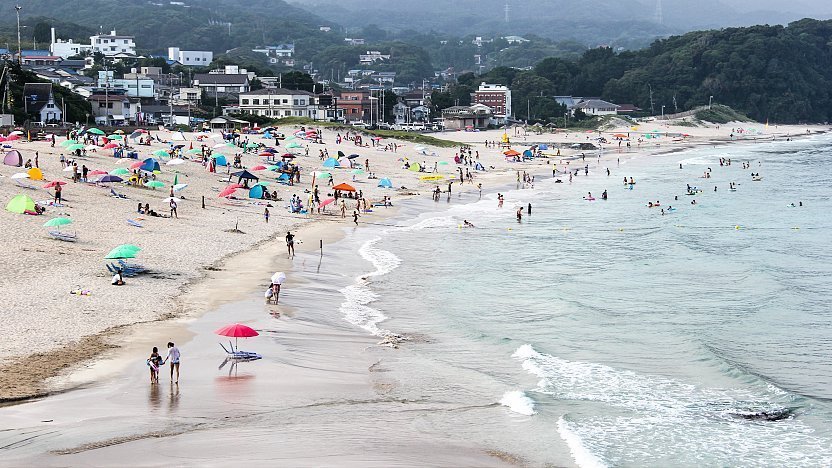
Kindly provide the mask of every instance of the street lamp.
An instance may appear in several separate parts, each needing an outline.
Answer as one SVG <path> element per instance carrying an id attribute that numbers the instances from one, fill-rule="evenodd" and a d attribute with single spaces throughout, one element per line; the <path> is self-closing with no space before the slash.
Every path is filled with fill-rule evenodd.
<path id="1" fill-rule="evenodd" d="M 21 63 L 22 58 L 21 55 L 21 37 L 20 28 L 21 30 L 20 21 L 20 12 L 22 7 L 18 5 L 15 6 L 17 21 L 17 30 L 18 52 L 18 63 Z"/>
<path id="2" fill-rule="evenodd" d="M 711 107 L 713 98 L 713 96 L 710 96 L 709 99 L 709 103 L 708 108 L 710 111 Z"/>
<path id="3" fill-rule="evenodd" d="M 663 121 L 664 119 L 664 113 L 665 105 L 662 105 L 661 108 L 661 117 Z"/>

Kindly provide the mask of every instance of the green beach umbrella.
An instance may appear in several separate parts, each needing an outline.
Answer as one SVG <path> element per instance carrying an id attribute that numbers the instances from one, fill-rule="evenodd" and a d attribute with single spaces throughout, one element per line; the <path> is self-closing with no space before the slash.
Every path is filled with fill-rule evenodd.
<path id="1" fill-rule="evenodd" d="M 450 164 L 446 161 L 440 161 L 439 160 L 438 165 L 447 165 Z"/>
<path id="2" fill-rule="evenodd" d="M 120 176 L 121 175 L 126 175 L 131 174 L 129 170 L 125 168 L 116 168 L 109 172 L 109 174 L 114 175 Z"/>
<path id="3" fill-rule="evenodd" d="M 276 165 L 272 165 L 268 167 L 267 166 L 267 170 L 271 171 L 275 171 L 280 170 L 280 166 Z"/>
<path id="4" fill-rule="evenodd" d="M 257 182 L 259 183 L 255 184 L 256 185 L 264 186 L 264 187 L 269 185 L 272 183 L 269 181 L 268 181 Z"/>
<path id="5" fill-rule="evenodd" d="M 354 169 L 352 172 L 352 174 L 359 175 L 361 175 L 365 173 L 365 171 L 361 169 Z"/>
<path id="6" fill-rule="evenodd" d="M 190 150 L 186 151 L 186 154 L 201 154 L 202 150 L 198 148 L 194 148 L 192 149 L 188 149 Z"/>
<path id="7" fill-rule="evenodd" d="M 82 144 L 76 144 L 78 143 L 67 146 L 66 148 L 69 152 L 70 151 L 82 150 L 86 147 Z"/>
<path id="8" fill-rule="evenodd" d="M 65 140 L 59 144 L 59 146 L 64 147 L 70 146 L 71 145 L 78 144 L 79 142 L 75 140 Z"/>
<path id="9" fill-rule="evenodd" d="M 122 140 L 124 139 L 122 135 L 116 134 L 112 134 L 114 135 L 109 135 L 107 138 L 111 140 Z"/>
<path id="10" fill-rule="evenodd" d="M 128 244 L 124 244 L 116 247 L 109 252 L 105 258 L 106 259 L 113 259 L 134 258 L 141 249 L 136 246 Z"/>
<path id="11" fill-rule="evenodd" d="M 104 135 L 105 133 L 105 132 L 97 128 L 91 128 L 87 130 L 87 133 L 91 133 L 97 135 Z"/>
<path id="12" fill-rule="evenodd" d="M 294 136 L 290 136 L 286 138 L 285 141 L 291 141 L 296 139 L 296 137 Z"/>
<path id="13" fill-rule="evenodd" d="M 179 184 L 178 179 L 178 174 L 175 174 L 174 180 L 172 185 L 177 185 Z"/>
<path id="14" fill-rule="evenodd" d="M 162 182 L 158 181 L 148 181 L 145 185 L 145 186 L 153 188 L 161 188 L 165 186 L 166 185 Z"/>
<path id="15" fill-rule="evenodd" d="M 230 143 L 226 143 L 225 146 L 231 148 L 236 148 L 236 145 L 232 143 L 228 142 Z"/>
<path id="16" fill-rule="evenodd" d="M 332 177 L 331 173 L 327 172 L 316 172 L 315 174 L 317 178 L 327 179 Z"/>
<path id="17" fill-rule="evenodd" d="M 63 217 L 58 217 L 51 219 L 44 224 L 43 227 L 57 227 L 73 223 L 71 219 Z"/>
<path id="18" fill-rule="evenodd" d="M 171 155 L 165 150 L 160 149 L 160 150 L 155 151 L 152 153 L 154 156 L 163 157 L 168 157 Z"/>
<path id="19" fill-rule="evenodd" d="M 291 142 L 285 147 L 290 149 L 293 148 L 299 148 L 303 147 L 302 145 L 296 142 Z"/>

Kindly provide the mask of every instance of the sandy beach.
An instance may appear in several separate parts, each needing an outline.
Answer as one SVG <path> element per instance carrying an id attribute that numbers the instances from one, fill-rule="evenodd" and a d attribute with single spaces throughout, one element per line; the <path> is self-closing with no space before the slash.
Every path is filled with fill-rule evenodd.
<path id="1" fill-rule="evenodd" d="M 202 165 L 191 161 L 175 166 L 163 165 L 159 179 L 169 186 L 178 173 L 179 182 L 188 183 L 177 219 L 141 217 L 141 229 L 126 223 L 137 219 L 136 204 L 141 202 L 163 212 L 167 188 L 152 190 L 119 185 L 115 189 L 129 198 L 110 198 L 108 188 L 69 181 L 59 162 L 60 149 L 43 142 L 16 142 L 11 145 L 29 159 L 37 150 L 46 181 L 24 180 L 35 189 L 20 188 L 10 177 L 24 168 L 0 166 L 0 199 L 7 201 L 21 192 L 44 203 L 52 198 L 52 191 L 39 188 L 50 180 L 64 180 L 64 208 L 48 207 L 45 216 L 29 216 L 2 211 L 2 237 L 8 247 L 0 255 L 6 270 L 0 292 L 8 305 L 1 330 L 8 338 L 0 353 L 6 363 L 0 366 L 0 400 L 14 401 L 112 380 L 153 345 L 169 340 L 190 344 L 201 342 L 199 354 L 215 347 L 209 326 L 234 317 L 251 322 L 275 319 L 231 310 L 189 330 L 198 318 L 250 297 L 253 291 L 264 289 L 272 272 L 312 269 L 321 242 L 328 258 L 327 245 L 355 231 L 351 218 L 342 219 L 339 214 L 292 215 L 286 206 L 293 193 L 307 199 L 313 171 L 322 170 L 319 150 L 360 154 L 359 162 L 368 159 L 375 175 L 392 179 L 396 191 L 377 187 L 377 181 L 360 174 L 354 182 L 350 169 L 333 169 L 334 183 L 349 182 L 374 202 L 390 195 L 394 208 L 380 208 L 361 217 L 360 224 L 380 224 L 397 212 L 395 207 L 410 197 L 427 198 L 436 185 L 419 179 L 426 174 L 403 169 L 404 159 L 436 167 L 445 178 L 437 184 L 443 189 L 457 175 L 454 157 L 459 148 L 428 148 L 427 155 L 415 152 L 413 143 L 394 141 L 399 147 L 395 153 L 381 149 L 394 140 L 383 140 L 380 148 L 358 148 L 349 143 L 335 144 L 336 129 L 323 129 L 324 145 L 308 143 L 309 155 L 297 158 L 302 170 L 302 182 L 296 186 L 270 185 L 284 200 L 272 203 L 270 223 L 263 221 L 264 202 L 244 199 L 229 201 L 216 196 L 227 184 L 228 175 L 207 172 Z M 638 157 L 699 146 L 766 141 L 828 130 L 824 127 L 767 127 L 756 123 L 700 127 L 646 124 L 638 133 L 625 126 L 602 132 L 609 142 L 599 151 L 582 151 L 588 155 L 600 155 L 599 166 L 623 157 Z M 514 182 L 518 171 L 551 176 L 551 168 L 583 154 L 574 144 L 593 142 L 598 132 L 539 134 L 512 129 L 507 132 L 518 152 L 538 143 L 553 145 L 546 157 L 527 162 L 507 161 L 500 148 L 486 148 L 484 141 L 500 141 L 504 131 L 442 133 L 436 137 L 471 145 L 488 171 L 476 173 L 474 184 L 454 185 L 454 192 L 476 193 L 479 182 L 487 193 Z M 348 379 L 326 381 L 340 392 L 353 386 L 362 397 L 384 393 L 385 381 L 370 377 L 374 356 L 363 351 L 376 345 L 379 339 L 345 323 L 335 327 L 340 338 L 329 340 L 332 329 L 307 330 L 302 323 L 294 323 L 286 332 L 301 340 L 312 340 L 330 351 L 320 361 L 310 356 L 308 365 L 318 368 L 318 375 L 291 374 L 299 386 L 281 389 L 288 394 L 306 394 L 334 375 L 331 370 L 346 365 L 341 359 L 357 357 Z M 114 245 L 134 243 L 144 248 L 135 260 L 153 270 L 152 274 L 129 278 L 126 287 L 111 287 L 103 258 Z M 490 454 L 482 447 L 458 447 L 467 458 L 450 458 L 451 449 L 436 440 L 418 450 L 411 444 L 414 456 L 424 449 L 449 451 L 445 460 L 470 465 L 517 463 L 510 455 Z M 59 214 L 74 220 L 65 230 L 78 234 L 78 242 L 68 243 L 50 239 L 42 223 Z M 99 150 L 77 160 L 80 165 L 108 171 L 123 165 L 107 151 Z M 288 229 L 297 232 L 299 260 L 287 260 L 283 238 Z M 612 135 L 630 133 L 632 147 L 618 149 Z M 169 145 L 155 142 L 151 147 L 138 146 L 141 159 Z M 639 136 L 656 128 L 666 135 L 637 143 Z M 244 167 L 256 166 L 263 159 L 253 154 L 242 155 Z M 291 306 L 281 306 L 275 313 L 289 318 L 294 312 Z M 310 298 L 289 297 L 288 303 L 299 306 Z M 90 296 L 69 294 L 76 288 L 91 290 Z M 70 392 L 53 398 L 91 398 Z M 210 438 L 196 438 L 192 454 Z M 145 374 L 131 369 L 132 383 Z M 261 180 L 275 179 L 273 174 L 260 171 Z M 752 132 L 730 135 L 739 126 Z M 114 449 L 112 461 L 125 453 Z M 158 132 L 159 139 L 168 140 L 169 134 Z M 231 231 L 236 225 L 242 233 Z"/>

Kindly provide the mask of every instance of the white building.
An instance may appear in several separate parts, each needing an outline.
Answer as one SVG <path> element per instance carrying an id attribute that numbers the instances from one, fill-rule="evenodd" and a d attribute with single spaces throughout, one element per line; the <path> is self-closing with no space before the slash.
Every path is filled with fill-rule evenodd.
<path id="1" fill-rule="evenodd" d="M 102 34 L 91 36 L 89 44 L 74 43 L 72 40 L 64 41 L 56 38 L 55 28 L 52 28 L 50 50 L 53 55 L 68 58 L 72 56 L 90 53 L 100 53 L 108 57 L 119 56 L 136 56 L 134 36 L 118 35 L 114 29 L 108 34 Z"/>
<path id="2" fill-rule="evenodd" d="M 388 54 L 383 54 L 379 51 L 367 51 L 366 54 L 359 54 L 359 62 L 364 65 L 369 65 L 373 64 L 378 61 L 384 61 L 389 60 L 391 56 Z"/>
<path id="3" fill-rule="evenodd" d="M 598 99 L 589 99 L 580 102 L 574 106 L 574 109 L 579 109 L 588 115 L 598 116 L 605 115 L 617 115 L 619 106 L 609 102 Z"/>
<path id="4" fill-rule="evenodd" d="M 151 98 L 155 98 L 155 84 L 153 80 L 149 78 L 141 78 L 137 76 L 131 79 L 123 78 L 114 78 L 113 71 L 98 71 L 98 88 L 120 89 L 125 90 L 128 97 Z"/>
<path id="5" fill-rule="evenodd" d="M 318 108 L 315 95 L 306 91 L 277 88 L 278 89 L 262 89 L 239 94 L 239 107 L 240 113 L 276 118 L 293 117 L 306 117 L 314 119 L 318 118 Z"/>
<path id="6" fill-rule="evenodd" d="M 213 59 L 213 52 L 209 51 L 187 51 L 181 50 L 177 47 L 168 47 L 168 60 L 179 62 L 181 65 L 188 66 L 209 66 Z"/>

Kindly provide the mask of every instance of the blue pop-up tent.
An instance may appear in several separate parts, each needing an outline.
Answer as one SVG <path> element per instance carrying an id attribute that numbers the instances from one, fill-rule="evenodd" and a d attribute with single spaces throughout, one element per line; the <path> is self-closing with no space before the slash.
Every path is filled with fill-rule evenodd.
<path id="1" fill-rule="evenodd" d="M 259 185 L 254 185 L 249 191 L 249 198 L 258 199 L 262 199 L 264 190 L 263 186 Z"/>
<path id="2" fill-rule="evenodd" d="M 140 167 L 140 170 L 149 172 L 160 171 L 160 166 L 157 160 L 153 158 L 146 158 Z"/>
<path id="3" fill-rule="evenodd" d="M 337 159 L 333 158 L 329 158 L 323 163 L 323 167 L 329 168 L 333 168 L 340 167 L 340 165 Z"/>
<path id="4" fill-rule="evenodd" d="M 378 187 L 387 188 L 393 188 L 393 186 L 392 181 L 388 178 L 384 178 L 379 181 Z"/>
<path id="5" fill-rule="evenodd" d="M 228 164 L 226 159 L 225 156 L 219 156 L 215 158 L 214 157 L 215 164 L 218 166 L 227 166 Z"/>

